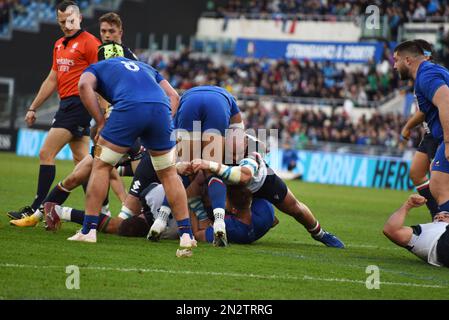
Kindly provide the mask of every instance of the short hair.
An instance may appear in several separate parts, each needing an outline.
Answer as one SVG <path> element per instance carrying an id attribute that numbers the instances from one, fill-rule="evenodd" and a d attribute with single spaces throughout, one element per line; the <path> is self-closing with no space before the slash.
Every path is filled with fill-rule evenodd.
<path id="1" fill-rule="evenodd" d="M 116 25 L 117 26 L 121 29 L 122 29 L 122 21 L 120 17 L 117 13 L 112 12 L 108 12 L 100 17 L 99 20 L 100 23 L 105 22 Z"/>
<path id="2" fill-rule="evenodd" d="M 403 42 L 396 46 L 396 47 L 393 52 L 400 53 L 406 52 L 415 56 L 424 55 L 424 51 L 423 49 L 417 42 L 412 40 L 408 40 Z"/>
<path id="3" fill-rule="evenodd" d="M 150 227 L 144 218 L 142 218 L 138 216 L 133 216 L 133 217 L 123 220 L 118 229 L 118 235 L 122 236 L 131 237 L 143 237 L 147 235 L 150 229 Z"/>
<path id="4" fill-rule="evenodd" d="M 61 2 L 56 6 L 56 10 L 59 11 L 64 12 L 66 11 L 68 7 L 73 6 L 77 8 L 78 8 L 78 12 L 79 10 L 79 8 L 76 2 L 75 1 L 65 0 Z"/>
<path id="5" fill-rule="evenodd" d="M 413 41 L 419 45 L 419 46 L 423 51 L 424 55 L 430 58 L 434 57 L 433 56 L 433 50 L 432 43 L 431 45 L 428 41 L 421 39 L 416 39 Z"/>

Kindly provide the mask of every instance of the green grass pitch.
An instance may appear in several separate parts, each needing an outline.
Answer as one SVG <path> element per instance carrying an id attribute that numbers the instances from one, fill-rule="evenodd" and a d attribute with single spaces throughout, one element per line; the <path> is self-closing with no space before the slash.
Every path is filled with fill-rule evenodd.
<path id="1" fill-rule="evenodd" d="M 291 218 L 277 211 L 280 224 L 253 245 L 232 245 L 226 248 L 218 248 L 201 243 L 190 259 L 175 258 L 178 241 L 164 241 L 152 243 L 143 238 L 123 238 L 113 235 L 99 234 L 98 244 L 72 243 L 65 239 L 73 234 L 80 226 L 66 222 L 58 233 L 45 232 L 41 223 L 38 227 L 22 229 L 10 226 L 5 212 L 30 203 L 35 192 L 38 167 L 38 159 L 21 158 L 11 154 L 0 153 L 0 199 L 2 213 L 0 217 L 0 299 L 255 299 L 446 299 L 449 288 L 449 270 L 428 265 L 406 251 L 393 245 L 381 233 L 386 218 L 409 196 L 407 192 L 309 184 L 290 181 L 289 186 L 297 196 L 311 208 L 325 229 L 338 235 L 348 247 L 342 250 L 328 248 L 313 240 L 304 229 Z M 66 289 L 66 268 L 70 265 L 77 265 L 80 271 L 80 288 L 73 290 Z M 380 289 L 368 290 L 365 284 L 367 276 L 366 267 L 376 265 L 380 271 Z M 407 221 L 409 225 L 429 221 L 429 215 L 424 207 L 411 213 Z M 73 207 L 84 208 L 83 191 L 79 189 L 73 192 L 66 204 Z M 56 183 L 73 169 L 72 162 L 58 161 Z M 117 215 L 120 205 L 111 192 L 112 212 Z"/>

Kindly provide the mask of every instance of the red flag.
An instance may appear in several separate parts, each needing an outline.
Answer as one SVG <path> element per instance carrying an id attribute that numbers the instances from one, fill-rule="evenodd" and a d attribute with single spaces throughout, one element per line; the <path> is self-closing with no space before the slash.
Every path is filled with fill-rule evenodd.
<path id="1" fill-rule="evenodd" d="M 293 21 L 292 19 L 292 21 L 289 32 L 290 34 L 294 34 L 295 32 L 297 21 L 296 17 Z"/>

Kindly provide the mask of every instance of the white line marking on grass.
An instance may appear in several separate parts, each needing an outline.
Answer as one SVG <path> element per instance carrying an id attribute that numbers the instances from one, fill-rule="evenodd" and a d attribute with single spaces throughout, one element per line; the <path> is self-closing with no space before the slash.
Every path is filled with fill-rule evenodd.
<path id="1" fill-rule="evenodd" d="M 365 281 L 341 278 L 322 278 L 305 275 L 301 277 L 286 275 L 262 275 L 250 273 L 238 273 L 216 272 L 197 271 L 179 270 L 152 269 L 134 268 L 128 268 L 96 267 L 80 267 L 80 269 L 99 271 L 133 272 L 156 273 L 177 274 L 190 275 L 211 276 L 230 277 L 249 278 L 269 280 L 275 279 L 282 280 L 305 281 L 316 281 L 337 282 L 356 283 L 365 285 Z M 50 265 L 44 266 L 1 263 L 0 268 L 21 268 L 44 269 L 60 269 L 65 270 L 65 266 L 52 266 Z M 381 285 L 403 286 L 412 287 L 435 288 L 447 288 L 446 286 L 412 283 L 393 282 L 380 282 Z"/>
<path id="2" fill-rule="evenodd" d="M 331 282 L 340 282 L 357 283 L 365 285 L 366 282 L 361 280 L 356 280 L 340 278 L 323 278 L 313 277 L 305 275 L 302 280 L 320 281 Z M 435 288 L 446 288 L 445 286 L 433 285 L 420 284 L 412 283 L 387 282 L 386 282 L 379 282 L 381 286 L 382 285 L 390 285 L 399 286 L 414 287 Z"/>
<path id="3" fill-rule="evenodd" d="M 391 246 L 393 247 L 383 247 L 374 245 L 360 244 L 350 244 L 345 246 L 348 248 L 355 248 L 370 249 L 374 249 L 389 250 L 393 250 L 398 251 L 403 250 L 405 249 L 397 247 Z"/>

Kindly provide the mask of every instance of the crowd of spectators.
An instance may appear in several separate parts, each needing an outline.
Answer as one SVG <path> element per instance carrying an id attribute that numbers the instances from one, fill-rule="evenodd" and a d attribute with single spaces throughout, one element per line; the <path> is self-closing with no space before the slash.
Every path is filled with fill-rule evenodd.
<path id="1" fill-rule="evenodd" d="M 367 107 L 370 102 L 377 102 L 381 101 L 394 91 L 399 88 L 402 84 L 392 67 L 391 54 L 386 46 L 385 57 L 380 64 L 370 63 L 356 67 L 344 64 L 342 65 L 329 62 L 317 63 L 310 61 L 263 60 L 235 58 L 227 63 L 216 63 L 208 56 L 196 56 L 187 50 L 176 56 L 167 57 L 160 54 L 153 55 L 149 57 L 141 56 L 141 58 L 160 70 L 174 88 L 184 90 L 200 85 L 215 85 L 223 87 L 235 95 L 267 95 L 279 97 L 321 98 L 338 99 L 350 99 L 355 106 Z"/>
<path id="2" fill-rule="evenodd" d="M 390 113 L 384 114 L 374 112 L 369 118 L 364 114 L 357 119 L 353 118 L 341 109 L 332 109 L 330 114 L 318 109 L 309 109 L 287 108 L 281 111 L 275 104 L 269 108 L 259 101 L 252 105 L 244 103 L 240 106 L 243 113 L 246 127 L 256 129 L 278 129 L 282 145 L 298 149 L 310 144 L 315 144 L 319 142 L 330 142 L 371 146 L 400 147 L 401 141 L 400 133 L 407 120 L 403 115 Z M 423 132 L 422 127 L 412 131 L 410 140 L 405 144 L 409 147 L 417 147 L 421 139 Z"/>
<path id="3" fill-rule="evenodd" d="M 214 11 L 221 15 L 238 14 L 245 14 L 251 16 L 251 14 L 262 15 L 268 15 L 291 14 L 316 15 L 327 16 L 331 19 L 331 16 L 359 16 L 365 14 L 367 6 L 376 5 L 380 10 L 380 14 L 385 15 L 393 16 L 397 15 L 399 19 L 406 21 L 417 20 L 422 20 L 428 17 L 446 17 L 449 13 L 449 8 L 447 0 L 376 0 L 372 1 L 356 0 L 227 0 L 223 1 L 217 0 L 209 0 L 207 7 L 207 11 Z"/>

